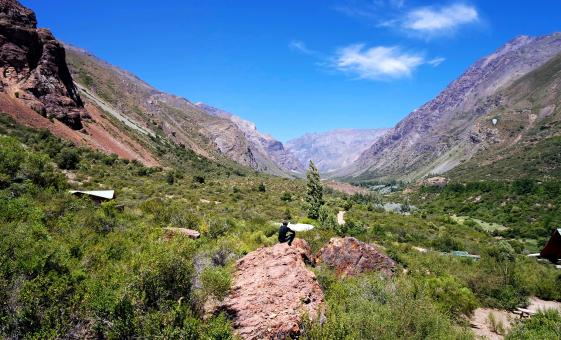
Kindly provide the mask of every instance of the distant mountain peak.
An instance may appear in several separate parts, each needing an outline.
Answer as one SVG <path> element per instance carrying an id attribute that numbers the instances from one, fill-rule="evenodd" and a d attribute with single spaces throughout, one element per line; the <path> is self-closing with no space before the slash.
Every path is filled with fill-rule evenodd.
<path id="1" fill-rule="evenodd" d="M 291 140 L 286 143 L 288 150 L 292 152 L 299 160 L 301 164 L 306 164 L 312 159 L 322 174 L 334 171 L 349 165 L 357 159 L 363 151 L 371 145 L 379 138 L 389 130 L 387 129 L 361 129 L 341 128 L 332 131 L 307 133 L 298 138 Z"/>

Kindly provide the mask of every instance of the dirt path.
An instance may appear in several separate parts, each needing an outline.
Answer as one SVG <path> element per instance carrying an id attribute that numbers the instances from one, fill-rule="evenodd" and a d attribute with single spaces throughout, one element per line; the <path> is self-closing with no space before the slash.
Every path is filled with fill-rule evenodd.
<path id="1" fill-rule="evenodd" d="M 513 324 L 521 318 L 517 315 L 509 311 L 487 308 L 477 308 L 474 312 L 470 320 L 470 323 L 476 335 L 485 339 L 500 340 L 504 338 L 504 334 L 508 333 Z M 529 300 L 529 305 L 525 308 L 534 312 L 542 311 L 548 309 L 556 309 L 561 312 L 561 303 L 554 301 L 547 301 L 532 297 Z M 495 324 L 500 326 L 496 328 L 502 328 L 502 332 L 497 333 L 497 329 L 491 324 L 490 319 L 491 313 L 495 320 Z"/>
<path id="2" fill-rule="evenodd" d="M 512 325 L 518 317 L 518 316 L 510 312 L 502 310 L 486 308 L 477 308 L 474 312 L 470 322 L 472 328 L 477 337 L 493 340 L 502 340 Z M 501 334 L 497 334 L 496 330 L 491 324 L 490 320 L 490 315 L 493 315 L 497 328 L 501 328 Z"/>
<path id="3" fill-rule="evenodd" d="M 345 224 L 345 219 L 344 219 L 346 212 L 347 211 L 339 211 L 337 215 L 337 222 L 340 226 L 341 225 Z"/>

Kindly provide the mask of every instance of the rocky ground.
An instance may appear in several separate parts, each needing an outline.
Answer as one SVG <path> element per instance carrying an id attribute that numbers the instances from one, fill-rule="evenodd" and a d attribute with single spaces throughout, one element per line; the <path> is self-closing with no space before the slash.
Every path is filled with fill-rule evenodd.
<path id="1" fill-rule="evenodd" d="M 334 238 L 314 257 L 308 244 L 304 240 L 296 239 L 291 247 L 285 243 L 259 249 L 250 253 L 238 261 L 232 287 L 230 293 L 217 309 L 217 311 L 225 311 L 233 321 L 233 326 L 237 334 L 244 339 L 277 339 L 298 336 L 301 330 L 301 325 L 305 317 L 322 322 L 325 317 L 324 312 L 324 295 L 314 273 L 306 266 L 313 265 L 316 261 L 335 268 L 340 276 L 353 275 L 367 271 L 376 270 L 391 275 L 396 263 L 384 255 L 373 245 L 367 244 L 350 237 L 345 238 Z"/>
<path id="2" fill-rule="evenodd" d="M 233 325 L 238 335 L 245 339 L 260 339 L 283 338 L 299 335 L 304 314 L 312 319 L 321 318 L 324 298 L 323 293 L 313 273 L 306 266 L 306 262 L 310 263 L 313 259 L 310 247 L 305 241 L 298 239 L 290 246 L 285 243 L 259 249 L 250 253 L 238 261 L 230 294 L 224 301 L 221 307 L 233 320 Z"/>
<path id="3" fill-rule="evenodd" d="M 317 255 L 317 262 L 322 263 L 334 269 L 339 277 L 343 277 L 355 275 L 368 271 L 376 270 L 382 272 L 387 275 L 392 275 L 396 264 L 393 260 L 382 253 L 376 246 L 359 241 L 352 237 L 347 237 L 343 238 L 332 238 L 327 245 L 320 250 Z"/>

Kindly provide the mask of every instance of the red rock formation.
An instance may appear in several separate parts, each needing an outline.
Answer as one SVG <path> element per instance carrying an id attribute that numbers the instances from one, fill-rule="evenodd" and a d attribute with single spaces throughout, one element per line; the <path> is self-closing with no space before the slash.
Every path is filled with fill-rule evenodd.
<path id="1" fill-rule="evenodd" d="M 81 117 L 87 115 L 73 82 L 65 60 L 65 50 L 48 29 L 36 29 L 37 22 L 34 12 L 24 7 L 15 0 L 0 0 L 0 90 L 23 102 L 29 107 L 43 116 L 56 118 L 74 129 L 82 129 Z"/>
<path id="2" fill-rule="evenodd" d="M 259 249 L 248 254 L 237 262 L 233 286 L 229 295 L 219 308 L 231 316 L 235 332 L 244 339 L 282 339 L 298 335 L 301 330 L 302 317 L 307 314 L 311 319 L 315 319 L 321 314 L 324 296 L 314 274 L 306 267 L 305 263 L 313 259 L 309 245 L 304 240 L 296 239 L 290 247 L 285 243 Z"/>
<path id="3" fill-rule="evenodd" d="M 344 238 L 332 238 L 327 245 L 322 248 L 318 253 L 316 259 L 317 263 L 323 263 L 335 269 L 339 277 L 351 276 L 368 271 L 380 271 L 388 275 L 392 275 L 396 264 L 392 259 L 383 254 L 374 246 L 360 241 L 352 237 L 346 237 Z"/>

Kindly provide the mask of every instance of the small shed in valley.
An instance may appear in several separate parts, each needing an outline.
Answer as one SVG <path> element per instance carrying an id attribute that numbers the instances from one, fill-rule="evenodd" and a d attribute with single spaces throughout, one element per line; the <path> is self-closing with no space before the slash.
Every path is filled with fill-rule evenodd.
<path id="1" fill-rule="evenodd" d="M 554 263 L 558 261 L 561 257 L 561 228 L 556 228 L 558 229 L 553 230 L 552 234 L 549 240 L 544 247 L 540 253 L 540 257 L 547 259 Z"/>

